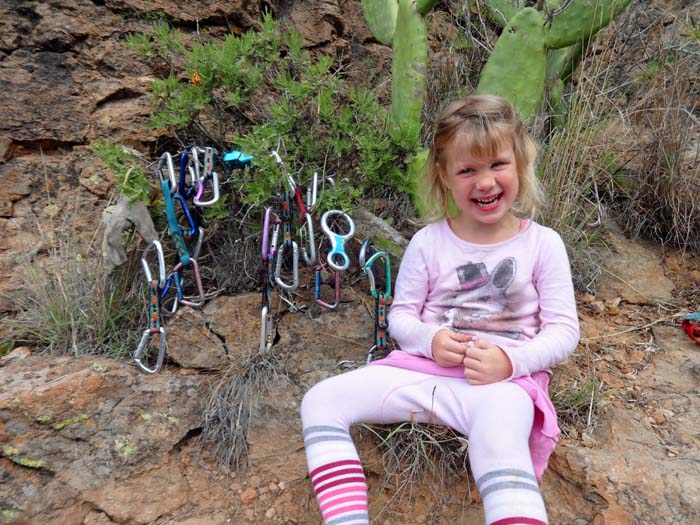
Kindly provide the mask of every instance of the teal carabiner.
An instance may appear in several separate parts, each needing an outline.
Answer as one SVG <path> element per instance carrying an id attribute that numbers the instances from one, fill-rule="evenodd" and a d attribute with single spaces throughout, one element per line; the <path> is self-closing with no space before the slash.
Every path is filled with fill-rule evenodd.
<path id="1" fill-rule="evenodd" d="M 385 252 L 379 251 L 371 255 L 362 268 L 364 273 L 367 275 L 370 286 L 370 293 L 375 299 L 380 297 L 376 287 L 376 280 L 373 271 L 373 267 L 375 262 L 380 259 L 384 260 L 385 272 L 385 290 L 381 295 L 387 297 L 391 297 L 391 268 L 389 255 Z"/>

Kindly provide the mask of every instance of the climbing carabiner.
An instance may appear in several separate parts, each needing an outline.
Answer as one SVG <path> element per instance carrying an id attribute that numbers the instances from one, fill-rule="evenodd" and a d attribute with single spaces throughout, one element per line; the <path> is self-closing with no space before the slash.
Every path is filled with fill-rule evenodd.
<path id="1" fill-rule="evenodd" d="M 176 192 L 178 188 L 175 171 L 171 154 L 166 152 L 161 155 L 156 168 L 156 173 L 160 180 L 163 187 L 165 182 L 168 182 L 169 193 L 172 195 Z M 163 164 L 167 164 L 168 175 L 166 179 L 163 175 Z"/>
<path id="2" fill-rule="evenodd" d="M 299 282 L 299 272 L 298 268 L 299 250 L 296 242 L 291 241 L 292 253 L 292 274 L 293 280 L 291 284 L 284 282 L 281 277 L 282 267 L 285 252 L 287 245 L 284 241 L 279 247 L 276 256 L 276 262 L 274 276 L 276 284 L 282 288 L 289 291 L 295 290 L 298 286 Z"/>
<path id="3" fill-rule="evenodd" d="M 314 172 L 312 177 L 312 181 L 311 186 L 307 187 L 306 204 L 306 209 L 308 213 L 312 213 L 315 207 L 317 202 L 318 184 L 318 173 Z"/>
<path id="4" fill-rule="evenodd" d="M 306 266 L 310 266 L 314 265 L 317 259 L 313 223 L 311 215 L 307 212 L 304 216 L 305 222 L 300 228 L 301 250 L 302 257 Z"/>
<path id="5" fill-rule="evenodd" d="M 153 280 L 153 274 L 147 259 L 148 254 L 153 248 L 156 252 L 158 265 L 158 288 L 164 288 L 166 281 L 164 255 L 161 243 L 157 240 L 153 240 L 148 245 L 144 251 L 141 258 L 141 265 L 147 281 L 150 284 Z"/>
<path id="6" fill-rule="evenodd" d="M 189 265 L 192 269 L 195 278 L 195 282 L 198 299 L 197 301 L 193 301 L 185 297 L 179 297 L 180 302 L 185 305 L 196 308 L 203 306 L 206 300 L 202 282 L 197 261 L 193 258 L 189 258 Z M 184 267 L 183 263 L 180 262 L 173 268 L 172 273 L 176 273 L 182 271 Z"/>
<path id="7" fill-rule="evenodd" d="M 334 275 L 335 302 L 331 304 L 321 299 L 321 272 L 328 267 L 328 263 L 323 263 L 315 268 L 315 277 L 314 298 L 315 302 L 324 307 L 332 310 L 337 308 L 340 303 L 340 271 L 333 271 Z"/>
<path id="8" fill-rule="evenodd" d="M 265 212 L 264 218 L 261 250 L 262 260 L 263 262 L 267 262 L 275 256 L 277 241 L 281 222 L 277 214 L 272 207 L 268 207 Z M 272 236 L 271 241 L 269 233 L 271 221 L 272 223 Z"/>
<path id="9" fill-rule="evenodd" d="M 272 317 L 267 306 L 263 306 L 261 310 L 261 325 L 260 338 L 259 353 L 264 353 L 270 350 L 274 342 L 274 326 Z"/>
<path id="10" fill-rule="evenodd" d="M 374 275 L 373 268 L 376 261 L 380 259 L 384 261 L 385 273 L 385 290 L 381 295 L 387 297 L 391 296 L 391 268 L 389 256 L 386 252 L 381 251 L 377 251 L 369 257 L 369 258 L 362 267 L 363 272 L 367 275 L 370 286 L 370 292 L 373 297 L 378 298 L 379 294 L 376 288 L 376 279 Z"/>
<path id="11" fill-rule="evenodd" d="M 166 335 L 165 330 L 162 326 L 158 328 L 158 332 L 154 332 L 149 329 L 145 330 L 137 348 L 133 355 L 133 359 L 139 369 L 148 374 L 155 374 L 162 366 L 166 348 Z M 142 362 L 142 356 L 148 345 L 151 338 L 155 333 L 159 333 L 159 350 L 155 366 L 150 368 Z"/>
<path id="12" fill-rule="evenodd" d="M 202 150 L 204 154 L 204 168 L 202 173 L 197 182 L 197 192 L 192 202 L 197 206 L 204 207 L 211 206 L 219 200 L 219 181 L 217 172 L 213 171 L 214 163 L 214 157 L 217 153 L 216 149 L 209 147 L 207 147 Z M 211 179 L 213 195 L 211 199 L 207 200 L 202 200 L 205 187 L 205 182 Z"/>
<path id="13" fill-rule="evenodd" d="M 152 374 L 157 372 L 162 365 L 166 347 L 165 331 L 161 325 L 160 306 L 160 297 L 158 280 L 152 279 L 149 283 L 150 296 L 149 307 L 149 328 L 145 330 L 137 347 L 133 355 L 133 358 L 139 368 L 144 372 Z M 147 347 L 150 340 L 154 334 L 159 334 L 160 338 L 160 344 L 155 368 L 148 368 L 142 361 L 142 356 Z M 147 275 L 151 273 L 146 264 L 144 268 Z"/>

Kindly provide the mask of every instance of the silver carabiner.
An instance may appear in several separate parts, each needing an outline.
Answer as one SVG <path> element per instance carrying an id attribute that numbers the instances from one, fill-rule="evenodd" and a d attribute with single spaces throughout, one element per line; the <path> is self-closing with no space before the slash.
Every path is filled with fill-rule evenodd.
<path id="1" fill-rule="evenodd" d="M 317 201 L 318 179 L 318 173 L 314 172 L 313 174 L 311 186 L 307 187 L 306 204 L 307 212 L 311 213 L 315 207 Z"/>
<path id="2" fill-rule="evenodd" d="M 156 333 L 149 329 L 144 332 L 137 348 L 133 355 L 133 359 L 139 369 L 148 374 L 155 374 L 161 367 L 163 363 L 166 347 L 166 334 L 164 329 L 161 325 L 158 330 L 160 338 L 159 345 L 159 350 L 155 366 L 154 368 L 148 368 L 141 360 L 142 355 L 147 347 L 152 336 Z"/>
<path id="3" fill-rule="evenodd" d="M 156 173 L 160 179 L 161 183 L 165 180 L 162 172 L 163 164 L 167 164 L 168 175 L 170 186 L 170 193 L 175 194 L 178 188 L 176 175 L 171 154 L 168 152 L 166 152 L 161 155 L 156 168 Z"/>
<path id="4" fill-rule="evenodd" d="M 153 240 L 148 245 L 142 254 L 141 261 L 142 268 L 146 278 L 146 282 L 150 284 L 154 278 L 147 259 L 148 252 L 152 249 L 155 249 L 158 261 L 158 288 L 164 288 L 166 280 L 164 256 L 162 245 L 158 240 Z"/>
<path id="5" fill-rule="evenodd" d="M 330 268 L 336 271 L 344 271 L 350 266 L 350 259 L 345 250 L 344 243 L 353 237 L 355 230 L 355 224 L 349 215 L 339 210 L 328 210 L 322 215 L 321 222 L 322 230 L 329 239 L 331 243 L 331 249 L 328 254 L 327 258 L 327 262 Z M 329 224 L 329 219 L 336 216 L 342 218 L 348 223 L 349 229 L 347 233 L 341 234 L 332 231 Z"/>
<path id="6" fill-rule="evenodd" d="M 269 313 L 267 306 L 263 306 L 261 312 L 261 323 L 260 340 L 259 353 L 264 353 L 270 350 L 272 347 L 274 339 L 273 334 L 273 320 Z"/>
<path id="7" fill-rule="evenodd" d="M 204 207 L 211 206 L 217 202 L 220 198 L 219 185 L 219 181 L 217 172 L 212 171 L 212 185 L 213 197 L 209 200 L 205 201 L 201 200 L 201 198 L 204 192 L 204 178 L 200 179 L 197 184 L 198 186 L 198 190 L 193 200 L 193 204 L 197 206 Z"/>
<path id="8" fill-rule="evenodd" d="M 201 250 L 202 242 L 204 234 L 204 228 L 199 225 L 198 230 L 197 240 L 195 244 L 194 250 L 192 250 L 190 254 L 191 258 L 197 259 L 199 254 Z"/>
<path id="9" fill-rule="evenodd" d="M 292 265 L 293 263 L 292 273 L 293 279 L 292 284 L 288 284 L 283 281 L 281 277 L 282 265 L 284 257 L 285 247 L 285 242 L 282 242 L 279 247 L 276 256 L 276 263 L 274 275 L 275 281 L 277 285 L 286 290 L 290 291 L 294 290 L 298 287 L 299 281 L 298 263 L 299 255 L 298 245 L 295 241 L 291 241 L 292 247 Z"/>
<path id="10" fill-rule="evenodd" d="M 310 214 L 306 212 L 305 217 L 305 222 L 300 229 L 301 247 L 301 253 L 306 266 L 311 266 L 315 264 L 317 257 L 315 243 L 314 231 L 312 218 Z M 307 250 L 307 245 L 308 247 L 308 253 Z"/>

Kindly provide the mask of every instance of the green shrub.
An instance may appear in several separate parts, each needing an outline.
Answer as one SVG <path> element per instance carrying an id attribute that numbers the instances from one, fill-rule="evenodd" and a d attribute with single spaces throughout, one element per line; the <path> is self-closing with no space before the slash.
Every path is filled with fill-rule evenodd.
<path id="1" fill-rule="evenodd" d="M 229 35 L 221 41 L 199 41 L 183 52 L 183 62 L 174 73 L 153 83 L 153 103 L 156 108 L 151 122 L 155 128 L 176 130 L 197 140 L 211 143 L 221 151 L 232 146 L 254 156 L 254 164 L 233 174 L 236 178 L 229 182 L 239 190 L 228 206 L 267 206 L 275 194 L 288 190 L 286 175 L 292 175 L 298 184 L 306 184 L 316 170 L 323 180 L 332 177 L 335 185 L 325 184 L 319 203 L 320 207 L 350 209 L 364 196 L 408 191 L 403 164 L 418 145 L 402 137 L 388 125 L 388 114 L 368 89 L 349 86 L 331 56 L 320 56 L 313 60 L 302 47 L 304 39 L 294 30 L 282 32 L 279 23 L 268 14 L 261 21 L 259 30 Z M 181 48 L 174 43 L 183 41 L 159 26 L 161 30 L 147 42 L 157 48 L 156 53 L 163 55 L 181 53 Z M 270 155 L 272 150 L 278 151 L 285 163 L 281 169 Z"/>
<path id="2" fill-rule="evenodd" d="M 149 198 L 150 184 L 145 174 L 144 168 L 139 164 L 137 159 L 126 150 L 122 144 L 101 141 L 92 146 L 94 154 L 102 160 L 105 164 L 114 174 L 117 180 L 116 184 L 118 189 L 123 195 L 127 196 L 130 202 L 136 202 L 149 203 Z"/>

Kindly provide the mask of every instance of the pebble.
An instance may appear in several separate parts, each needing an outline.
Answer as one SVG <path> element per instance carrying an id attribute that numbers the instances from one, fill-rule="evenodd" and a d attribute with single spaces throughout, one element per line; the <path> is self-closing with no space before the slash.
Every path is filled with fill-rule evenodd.
<path id="1" fill-rule="evenodd" d="M 605 302 L 605 305 L 609 308 L 614 308 L 618 307 L 621 302 L 621 298 L 619 297 L 615 297 L 617 298 L 610 299 Z"/>
<path id="2" fill-rule="evenodd" d="M 240 497 L 241 501 L 246 504 L 251 502 L 257 498 L 257 491 L 254 489 L 250 488 L 241 492 Z"/>
<path id="3" fill-rule="evenodd" d="M 591 303 L 594 313 L 600 314 L 604 313 L 606 309 L 605 305 L 602 301 L 596 300 Z"/>
<path id="4" fill-rule="evenodd" d="M 624 374 L 629 374 L 633 369 L 631 366 L 625 363 L 617 363 L 617 366 L 620 371 Z"/>
<path id="5" fill-rule="evenodd" d="M 666 417 L 660 412 L 655 412 L 651 417 L 653 418 L 654 422 L 658 425 L 662 424 L 667 421 Z"/>
<path id="6" fill-rule="evenodd" d="M 643 351 L 639 350 L 633 350 L 630 354 L 630 358 L 633 362 L 637 362 L 642 363 L 645 361 L 645 354 Z"/>
<path id="7" fill-rule="evenodd" d="M 607 308 L 607 312 L 609 315 L 614 316 L 619 315 L 621 311 L 619 307 L 615 306 L 608 306 Z"/>
<path id="8" fill-rule="evenodd" d="M 589 293 L 582 293 L 580 297 L 580 302 L 585 304 L 589 304 L 596 300 L 595 296 Z"/>

